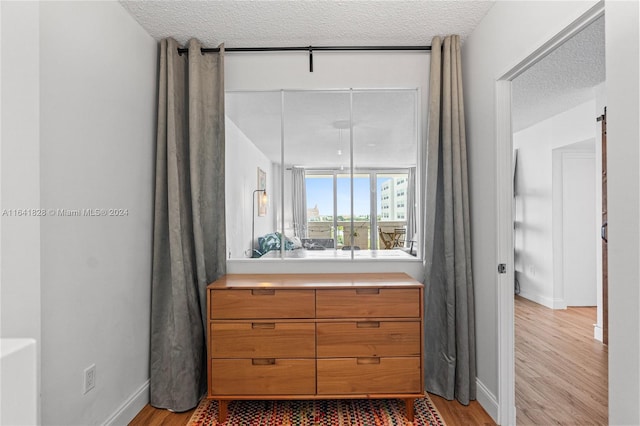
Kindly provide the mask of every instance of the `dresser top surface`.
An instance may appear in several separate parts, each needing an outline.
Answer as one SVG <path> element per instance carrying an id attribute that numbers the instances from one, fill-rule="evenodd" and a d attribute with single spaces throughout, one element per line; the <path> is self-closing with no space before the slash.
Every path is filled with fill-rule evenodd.
<path id="1" fill-rule="evenodd" d="M 405 273 L 348 273 L 346 274 L 228 274 L 208 285 L 208 289 L 255 288 L 359 288 L 365 287 L 388 288 L 419 288 L 423 285 Z"/>

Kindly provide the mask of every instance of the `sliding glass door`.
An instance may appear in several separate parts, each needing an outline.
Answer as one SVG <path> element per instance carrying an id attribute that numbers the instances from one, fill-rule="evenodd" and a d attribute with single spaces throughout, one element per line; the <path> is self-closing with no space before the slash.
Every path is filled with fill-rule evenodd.
<path id="1" fill-rule="evenodd" d="M 308 170 L 305 175 L 307 203 L 308 235 L 309 239 L 335 239 L 335 249 L 377 249 L 394 248 L 403 245 L 404 240 L 396 240 L 389 246 L 380 240 L 380 230 L 389 234 L 389 238 L 394 238 L 394 234 L 400 234 L 402 229 L 406 229 L 406 203 L 407 171 L 399 170 L 390 171 L 378 170 L 360 171 L 353 174 L 345 174 L 339 170 L 333 171 Z"/>

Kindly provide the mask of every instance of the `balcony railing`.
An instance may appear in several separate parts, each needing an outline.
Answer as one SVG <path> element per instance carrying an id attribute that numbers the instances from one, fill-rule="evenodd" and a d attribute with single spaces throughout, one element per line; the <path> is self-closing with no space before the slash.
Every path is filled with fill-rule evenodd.
<path id="1" fill-rule="evenodd" d="M 337 229 L 334 229 L 334 222 L 322 221 L 315 221 L 307 223 L 307 234 L 308 238 L 320 239 L 333 238 L 336 242 L 336 248 L 340 248 L 351 245 L 360 247 L 362 249 L 372 249 L 371 238 L 377 238 L 377 249 L 385 249 L 385 245 L 381 240 L 377 229 L 372 234 L 371 229 L 370 222 L 364 222 L 355 221 L 352 229 L 350 221 L 337 221 Z M 406 228 L 406 221 L 378 221 L 378 225 L 383 232 L 393 233 L 395 229 Z M 403 246 L 406 246 L 406 238 L 401 238 L 404 242 Z M 354 238 L 352 245 L 350 238 L 352 234 Z"/>

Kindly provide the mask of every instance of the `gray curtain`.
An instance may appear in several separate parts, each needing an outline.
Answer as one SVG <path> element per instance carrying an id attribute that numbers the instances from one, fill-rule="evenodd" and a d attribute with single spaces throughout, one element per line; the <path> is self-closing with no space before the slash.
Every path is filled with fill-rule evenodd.
<path id="1" fill-rule="evenodd" d="M 307 219 L 306 196 L 305 169 L 300 167 L 292 167 L 292 193 L 293 217 L 294 235 L 300 238 L 306 238 L 307 234 Z"/>
<path id="2" fill-rule="evenodd" d="M 439 36 L 432 40 L 430 81 L 429 118 L 425 195 L 425 311 L 425 383 L 428 391 L 467 404 L 476 396 L 474 297 L 471 263 L 467 162 L 459 36 L 449 36 L 441 43 Z"/>
<path id="3" fill-rule="evenodd" d="M 206 389 L 205 333 L 206 285 L 225 273 L 224 169 L 224 107 L 223 54 L 201 54 L 199 42 L 190 40 L 188 54 L 178 55 L 178 43 L 170 38 L 161 42 L 159 78 L 154 235 L 151 306 L 150 404 L 154 406 L 177 411 L 188 410 L 196 406 Z"/>

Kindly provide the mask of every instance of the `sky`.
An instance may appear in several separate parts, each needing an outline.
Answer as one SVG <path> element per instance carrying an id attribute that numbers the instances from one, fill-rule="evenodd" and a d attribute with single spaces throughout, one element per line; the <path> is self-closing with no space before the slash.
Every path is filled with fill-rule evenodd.
<path id="1" fill-rule="evenodd" d="M 333 216 L 333 185 L 332 176 L 329 175 L 325 178 L 306 178 L 307 208 L 314 208 L 317 204 L 320 216 Z M 369 177 L 354 177 L 354 216 L 370 215 L 370 205 L 369 198 L 370 192 Z M 338 207 L 338 216 L 350 216 L 350 188 L 349 177 L 339 178 L 338 183 L 337 199 Z M 383 182 L 390 178 L 377 178 L 378 193 Z"/>

